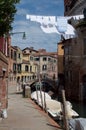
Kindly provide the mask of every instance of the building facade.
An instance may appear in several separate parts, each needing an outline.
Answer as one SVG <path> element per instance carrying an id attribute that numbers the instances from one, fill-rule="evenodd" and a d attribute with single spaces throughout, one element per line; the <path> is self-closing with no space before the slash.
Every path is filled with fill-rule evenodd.
<path id="1" fill-rule="evenodd" d="M 10 49 L 9 64 L 10 62 L 9 67 L 9 76 L 11 81 L 12 79 L 12 81 L 16 79 L 17 83 L 18 81 L 23 82 L 25 82 L 30 83 L 38 79 L 39 79 L 39 75 L 43 78 L 48 77 L 46 78 L 56 79 L 56 81 L 58 77 L 57 58 L 57 52 L 46 52 L 46 50 L 44 49 L 36 50 L 35 51 L 33 47 L 28 47 L 22 50 L 19 47 L 15 46 L 14 47 L 10 46 Z"/>
<path id="2" fill-rule="evenodd" d="M 86 81 L 85 77 L 86 73 L 85 68 L 86 64 L 85 55 L 85 50 L 86 40 L 85 42 L 86 36 L 86 21 L 85 19 L 79 20 L 78 21 L 73 19 L 70 20 L 71 25 L 75 28 L 77 36 L 76 38 L 68 39 L 63 42 L 64 44 L 64 69 L 65 81 L 65 85 L 66 93 L 69 99 L 70 98 L 71 98 L 75 100 L 81 101 L 85 101 L 86 99 L 86 87 L 85 83 Z M 86 1 L 84 0 L 64 0 L 64 4 L 65 10 L 64 12 L 65 16 L 70 16 L 83 14 L 83 13 L 86 8 Z"/>
<path id="3" fill-rule="evenodd" d="M 6 109 L 7 108 L 8 98 L 8 61 L 6 56 L 0 51 L 0 110 Z"/>
<path id="4" fill-rule="evenodd" d="M 8 56 L 8 52 L 9 48 L 8 50 L 9 46 L 9 39 L 11 38 L 7 37 L 0 37 L 0 51 L 6 55 L 7 56 Z"/>
<path id="5" fill-rule="evenodd" d="M 64 11 L 65 9 L 64 14 L 66 16 L 70 16 L 83 14 L 84 7 L 85 9 L 86 7 L 86 1 L 84 0 L 64 0 Z"/>
<path id="6" fill-rule="evenodd" d="M 77 38 L 68 39 L 64 41 L 63 40 L 64 52 L 64 67 L 65 83 L 66 95 L 68 98 L 68 99 L 70 98 L 74 100 L 83 101 L 85 101 L 86 99 L 86 57 L 85 59 L 86 55 L 86 30 L 84 26 L 78 26 L 78 28 L 76 28 L 78 36 Z"/>
<path id="7" fill-rule="evenodd" d="M 8 109 L 7 108 L 8 104 L 7 106 L 8 102 L 8 57 L 7 59 L 8 53 L 8 38 L 2 37 L 0 37 L 0 110 Z"/>
<path id="8" fill-rule="evenodd" d="M 17 67 L 16 63 L 17 51 L 17 49 L 15 47 L 11 46 L 10 45 L 9 52 L 8 60 L 9 62 L 8 67 L 9 81 L 13 81 L 16 80 L 16 65 Z"/>
<path id="9" fill-rule="evenodd" d="M 39 52 L 34 54 L 35 62 L 38 66 L 38 76 L 39 74 L 41 78 L 45 78 L 56 79 L 56 81 L 58 77 L 57 74 L 58 73 L 57 70 L 58 72 L 57 65 L 57 52 L 55 53 L 46 52 L 46 50 L 45 49 L 41 49 L 37 51 Z"/>
<path id="10" fill-rule="evenodd" d="M 32 48 L 33 47 L 29 48 L 28 47 L 26 48 L 22 50 L 21 49 L 21 54 L 19 50 L 18 49 L 17 56 L 18 54 L 17 61 L 18 70 L 17 73 L 17 80 L 21 80 L 20 81 L 29 83 L 37 79 L 37 66 L 34 62 L 34 59 L 33 54 L 37 52 L 37 51 Z"/>
<path id="11" fill-rule="evenodd" d="M 15 65 L 16 72 L 15 70 L 16 74 L 16 78 L 17 82 L 19 78 L 20 80 L 21 70 L 23 68 L 21 68 L 23 53 L 22 55 L 22 50 L 17 46 L 15 46 L 16 50 L 16 67 Z"/>

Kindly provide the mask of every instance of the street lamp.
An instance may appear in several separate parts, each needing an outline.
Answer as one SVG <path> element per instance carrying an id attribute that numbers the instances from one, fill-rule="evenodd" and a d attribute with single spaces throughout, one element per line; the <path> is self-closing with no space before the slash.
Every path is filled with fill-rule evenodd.
<path id="1" fill-rule="evenodd" d="M 22 39 L 26 40 L 24 39 L 26 39 L 26 35 L 25 32 L 10 32 L 8 34 L 4 34 L 4 38 L 3 49 L 3 54 L 4 52 L 7 57 L 8 53 L 7 54 L 9 44 L 8 40 L 11 35 L 17 34 L 21 34 L 22 33 L 23 35 Z"/>
<path id="2" fill-rule="evenodd" d="M 23 35 L 23 37 L 21 38 L 26 39 L 26 35 L 25 32 L 11 32 L 13 33 L 9 33 L 9 35 L 20 34 L 22 33 Z"/>

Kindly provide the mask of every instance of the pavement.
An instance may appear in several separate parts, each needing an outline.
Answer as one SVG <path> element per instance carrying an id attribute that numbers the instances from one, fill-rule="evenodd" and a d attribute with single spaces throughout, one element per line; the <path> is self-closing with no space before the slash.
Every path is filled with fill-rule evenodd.
<path id="1" fill-rule="evenodd" d="M 18 93 L 16 93 L 16 85 L 15 85 L 11 83 L 8 88 L 8 107 L 7 111 L 8 117 L 5 119 L 0 120 L 0 130 L 60 130 L 60 128 L 58 124 L 52 119 L 49 117 L 47 113 L 46 113 L 37 105 L 29 98 L 23 98 L 22 94 Z"/>

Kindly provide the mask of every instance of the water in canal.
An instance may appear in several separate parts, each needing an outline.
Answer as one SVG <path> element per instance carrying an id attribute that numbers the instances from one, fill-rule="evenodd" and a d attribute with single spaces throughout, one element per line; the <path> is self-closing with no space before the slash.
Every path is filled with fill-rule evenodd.
<path id="1" fill-rule="evenodd" d="M 86 118 L 86 103 L 81 103 L 71 102 L 73 107 L 73 111 L 74 109 L 79 115 L 79 117 Z M 63 123 L 64 125 L 63 121 L 57 121 L 57 122 L 63 129 Z"/>
<path id="2" fill-rule="evenodd" d="M 86 103 L 78 103 L 72 102 L 73 108 L 79 115 L 81 117 L 86 118 Z"/>

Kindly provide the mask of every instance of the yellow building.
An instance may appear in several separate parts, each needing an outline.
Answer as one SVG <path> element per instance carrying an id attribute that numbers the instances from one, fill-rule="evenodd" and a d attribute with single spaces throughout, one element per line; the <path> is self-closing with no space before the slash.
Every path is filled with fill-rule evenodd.
<path id="1" fill-rule="evenodd" d="M 57 67 L 58 65 L 58 85 L 62 85 L 65 86 L 64 77 L 64 68 L 65 70 L 64 65 L 64 48 L 63 50 L 64 46 L 62 39 L 58 44 L 57 53 L 58 51 L 58 62 Z"/>
<path id="2" fill-rule="evenodd" d="M 37 66 L 34 62 L 34 57 L 31 55 L 37 51 L 33 50 L 33 48 L 25 48 L 25 49 L 21 51 L 18 49 L 17 55 L 18 55 L 17 59 L 18 69 L 17 80 L 19 80 L 19 79 L 23 82 L 31 82 L 37 78 Z"/>
<path id="3" fill-rule="evenodd" d="M 15 46 L 16 50 L 16 77 L 17 81 L 19 79 L 21 79 L 21 74 L 22 68 L 21 64 L 22 66 L 22 50 L 17 46 Z"/>
<path id="4" fill-rule="evenodd" d="M 58 76 L 60 74 L 64 74 L 64 72 L 63 59 L 64 55 L 63 44 L 64 43 L 60 42 L 58 44 L 58 52 L 57 50 L 58 54 Z"/>

